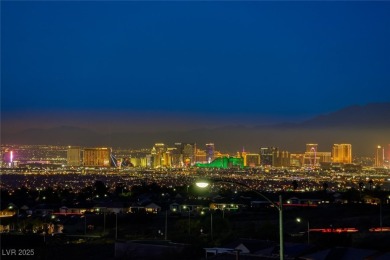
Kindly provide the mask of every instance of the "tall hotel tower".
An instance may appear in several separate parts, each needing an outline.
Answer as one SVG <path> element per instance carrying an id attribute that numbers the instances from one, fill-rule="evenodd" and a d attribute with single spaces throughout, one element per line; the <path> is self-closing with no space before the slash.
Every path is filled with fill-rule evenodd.
<path id="1" fill-rule="evenodd" d="M 334 144 L 332 150 L 333 162 L 338 163 L 351 163 L 352 161 L 352 149 L 351 144 Z"/>
<path id="2" fill-rule="evenodd" d="M 102 148 L 86 148 L 84 149 L 83 160 L 84 166 L 99 167 L 110 167 L 111 148 L 108 148 L 104 147 Z"/>
<path id="3" fill-rule="evenodd" d="M 209 163 L 211 163 L 214 159 L 215 148 L 214 143 L 210 143 L 206 144 L 206 161 Z"/>
<path id="4" fill-rule="evenodd" d="M 80 166 L 82 162 L 81 157 L 81 148 L 79 147 L 73 147 L 69 146 L 67 152 L 67 165 L 70 166 Z"/>
<path id="5" fill-rule="evenodd" d="M 375 158 L 375 167 L 383 167 L 384 165 L 385 154 L 384 147 L 383 147 L 379 145 L 378 145 L 376 149 Z"/>

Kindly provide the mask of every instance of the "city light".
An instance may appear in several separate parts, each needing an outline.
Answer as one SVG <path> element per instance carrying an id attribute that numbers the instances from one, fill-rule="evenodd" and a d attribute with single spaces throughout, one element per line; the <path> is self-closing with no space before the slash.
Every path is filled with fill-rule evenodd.
<path id="1" fill-rule="evenodd" d="M 196 186 L 201 187 L 199 188 L 204 188 L 210 185 L 208 184 L 210 183 L 205 182 L 196 182 Z"/>

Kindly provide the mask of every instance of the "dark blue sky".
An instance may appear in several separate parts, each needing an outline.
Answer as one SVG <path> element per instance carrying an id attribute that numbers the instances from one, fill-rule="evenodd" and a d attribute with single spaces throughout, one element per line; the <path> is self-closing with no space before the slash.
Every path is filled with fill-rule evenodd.
<path id="1" fill-rule="evenodd" d="M 226 122 L 261 124 L 277 120 L 294 120 L 331 112 L 350 105 L 390 101 L 390 2 L 262 2 L 194 2 L 78 1 L 54 2 L 49 1 L 17 2 L 1 1 L 1 105 L 3 121 L 16 124 L 15 118 L 32 119 L 39 114 L 41 121 L 63 124 L 64 118 L 88 118 L 91 125 L 94 117 L 119 117 L 118 122 L 128 117 L 151 118 L 172 118 L 186 125 L 181 119 L 196 117 L 199 123 L 203 116 Z M 18 121 L 20 126 L 28 121 Z"/>

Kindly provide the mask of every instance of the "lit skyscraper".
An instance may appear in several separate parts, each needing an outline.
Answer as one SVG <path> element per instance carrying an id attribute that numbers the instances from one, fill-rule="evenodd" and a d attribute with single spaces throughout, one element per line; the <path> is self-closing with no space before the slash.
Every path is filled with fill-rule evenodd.
<path id="1" fill-rule="evenodd" d="M 6 167 L 14 167 L 14 152 L 7 149 L 2 155 L 2 164 L 3 162 Z M 2 165 L 1 163 L 0 165 Z"/>
<path id="2" fill-rule="evenodd" d="M 165 144 L 161 143 L 156 143 L 152 149 L 151 154 L 152 154 L 153 162 L 153 168 L 162 167 L 162 166 L 166 166 L 166 158 L 165 154 L 166 150 L 165 148 Z"/>
<path id="3" fill-rule="evenodd" d="M 379 145 L 378 145 L 376 149 L 375 158 L 375 167 L 383 167 L 384 165 L 384 158 L 385 156 L 384 147 L 383 147 Z"/>
<path id="4" fill-rule="evenodd" d="M 274 164 L 275 154 L 278 149 L 274 147 L 262 147 L 264 148 L 260 148 L 260 164 L 263 166 L 274 166 Z"/>
<path id="5" fill-rule="evenodd" d="M 111 149 L 109 148 L 85 148 L 84 151 L 83 158 L 83 162 L 84 166 L 99 167 L 109 167 L 111 166 L 110 161 L 111 163 Z"/>
<path id="6" fill-rule="evenodd" d="M 196 157 L 195 159 L 196 163 L 208 163 L 207 159 L 206 161 L 207 155 L 205 150 L 197 149 L 196 153 Z"/>
<path id="7" fill-rule="evenodd" d="M 333 162 L 338 163 L 351 163 L 352 161 L 352 148 L 351 144 L 334 144 L 332 150 Z"/>
<path id="8" fill-rule="evenodd" d="M 207 144 L 206 145 L 206 161 L 209 163 L 213 161 L 214 160 L 214 156 L 215 148 L 214 143 L 209 143 Z"/>
<path id="9" fill-rule="evenodd" d="M 67 165 L 70 166 L 80 166 L 82 162 L 81 159 L 81 151 L 80 147 L 73 147 L 69 146 L 67 152 Z"/>
<path id="10" fill-rule="evenodd" d="M 388 167 L 390 167 L 390 144 L 388 144 L 387 150 L 386 154 L 387 152 L 387 157 Z"/>
<path id="11" fill-rule="evenodd" d="M 182 143 L 176 143 L 175 142 L 174 147 L 171 152 L 172 162 L 172 166 L 175 167 L 181 167 L 183 166 L 182 149 L 183 151 Z"/>
<path id="12" fill-rule="evenodd" d="M 166 166 L 169 167 L 175 167 L 177 166 L 177 162 L 175 161 L 176 157 L 175 158 L 176 150 L 178 150 L 174 147 L 168 147 L 165 154 L 166 156 Z"/>
<path id="13" fill-rule="evenodd" d="M 174 148 L 170 151 L 171 160 L 171 164 L 173 167 L 177 167 L 190 166 L 194 164 L 196 160 L 196 151 L 197 151 L 196 147 L 196 143 L 182 143 L 178 142 L 174 144 Z"/>
<path id="14" fill-rule="evenodd" d="M 273 153 L 274 162 L 273 166 L 280 167 L 289 167 L 290 165 L 290 154 L 288 151 L 284 151 L 276 150 Z"/>
<path id="15" fill-rule="evenodd" d="M 195 163 L 196 147 L 196 143 L 185 143 L 187 144 L 183 144 L 183 157 L 184 165 L 189 166 L 193 165 Z"/>
<path id="16" fill-rule="evenodd" d="M 259 166 L 260 164 L 260 156 L 259 154 L 255 154 L 245 153 L 244 158 L 244 166 L 253 167 Z"/>

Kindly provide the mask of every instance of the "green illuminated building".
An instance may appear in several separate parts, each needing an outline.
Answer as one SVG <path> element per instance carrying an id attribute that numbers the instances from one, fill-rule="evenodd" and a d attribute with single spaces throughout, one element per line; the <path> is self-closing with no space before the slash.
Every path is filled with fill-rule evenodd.
<path id="1" fill-rule="evenodd" d="M 231 157 L 222 157 L 214 160 L 210 163 L 198 163 L 194 166 L 201 168 L 220 168 L 224 169 L 233 168 L 243 168 L 244 164 L 243 162 L 243 158 Z"/>

